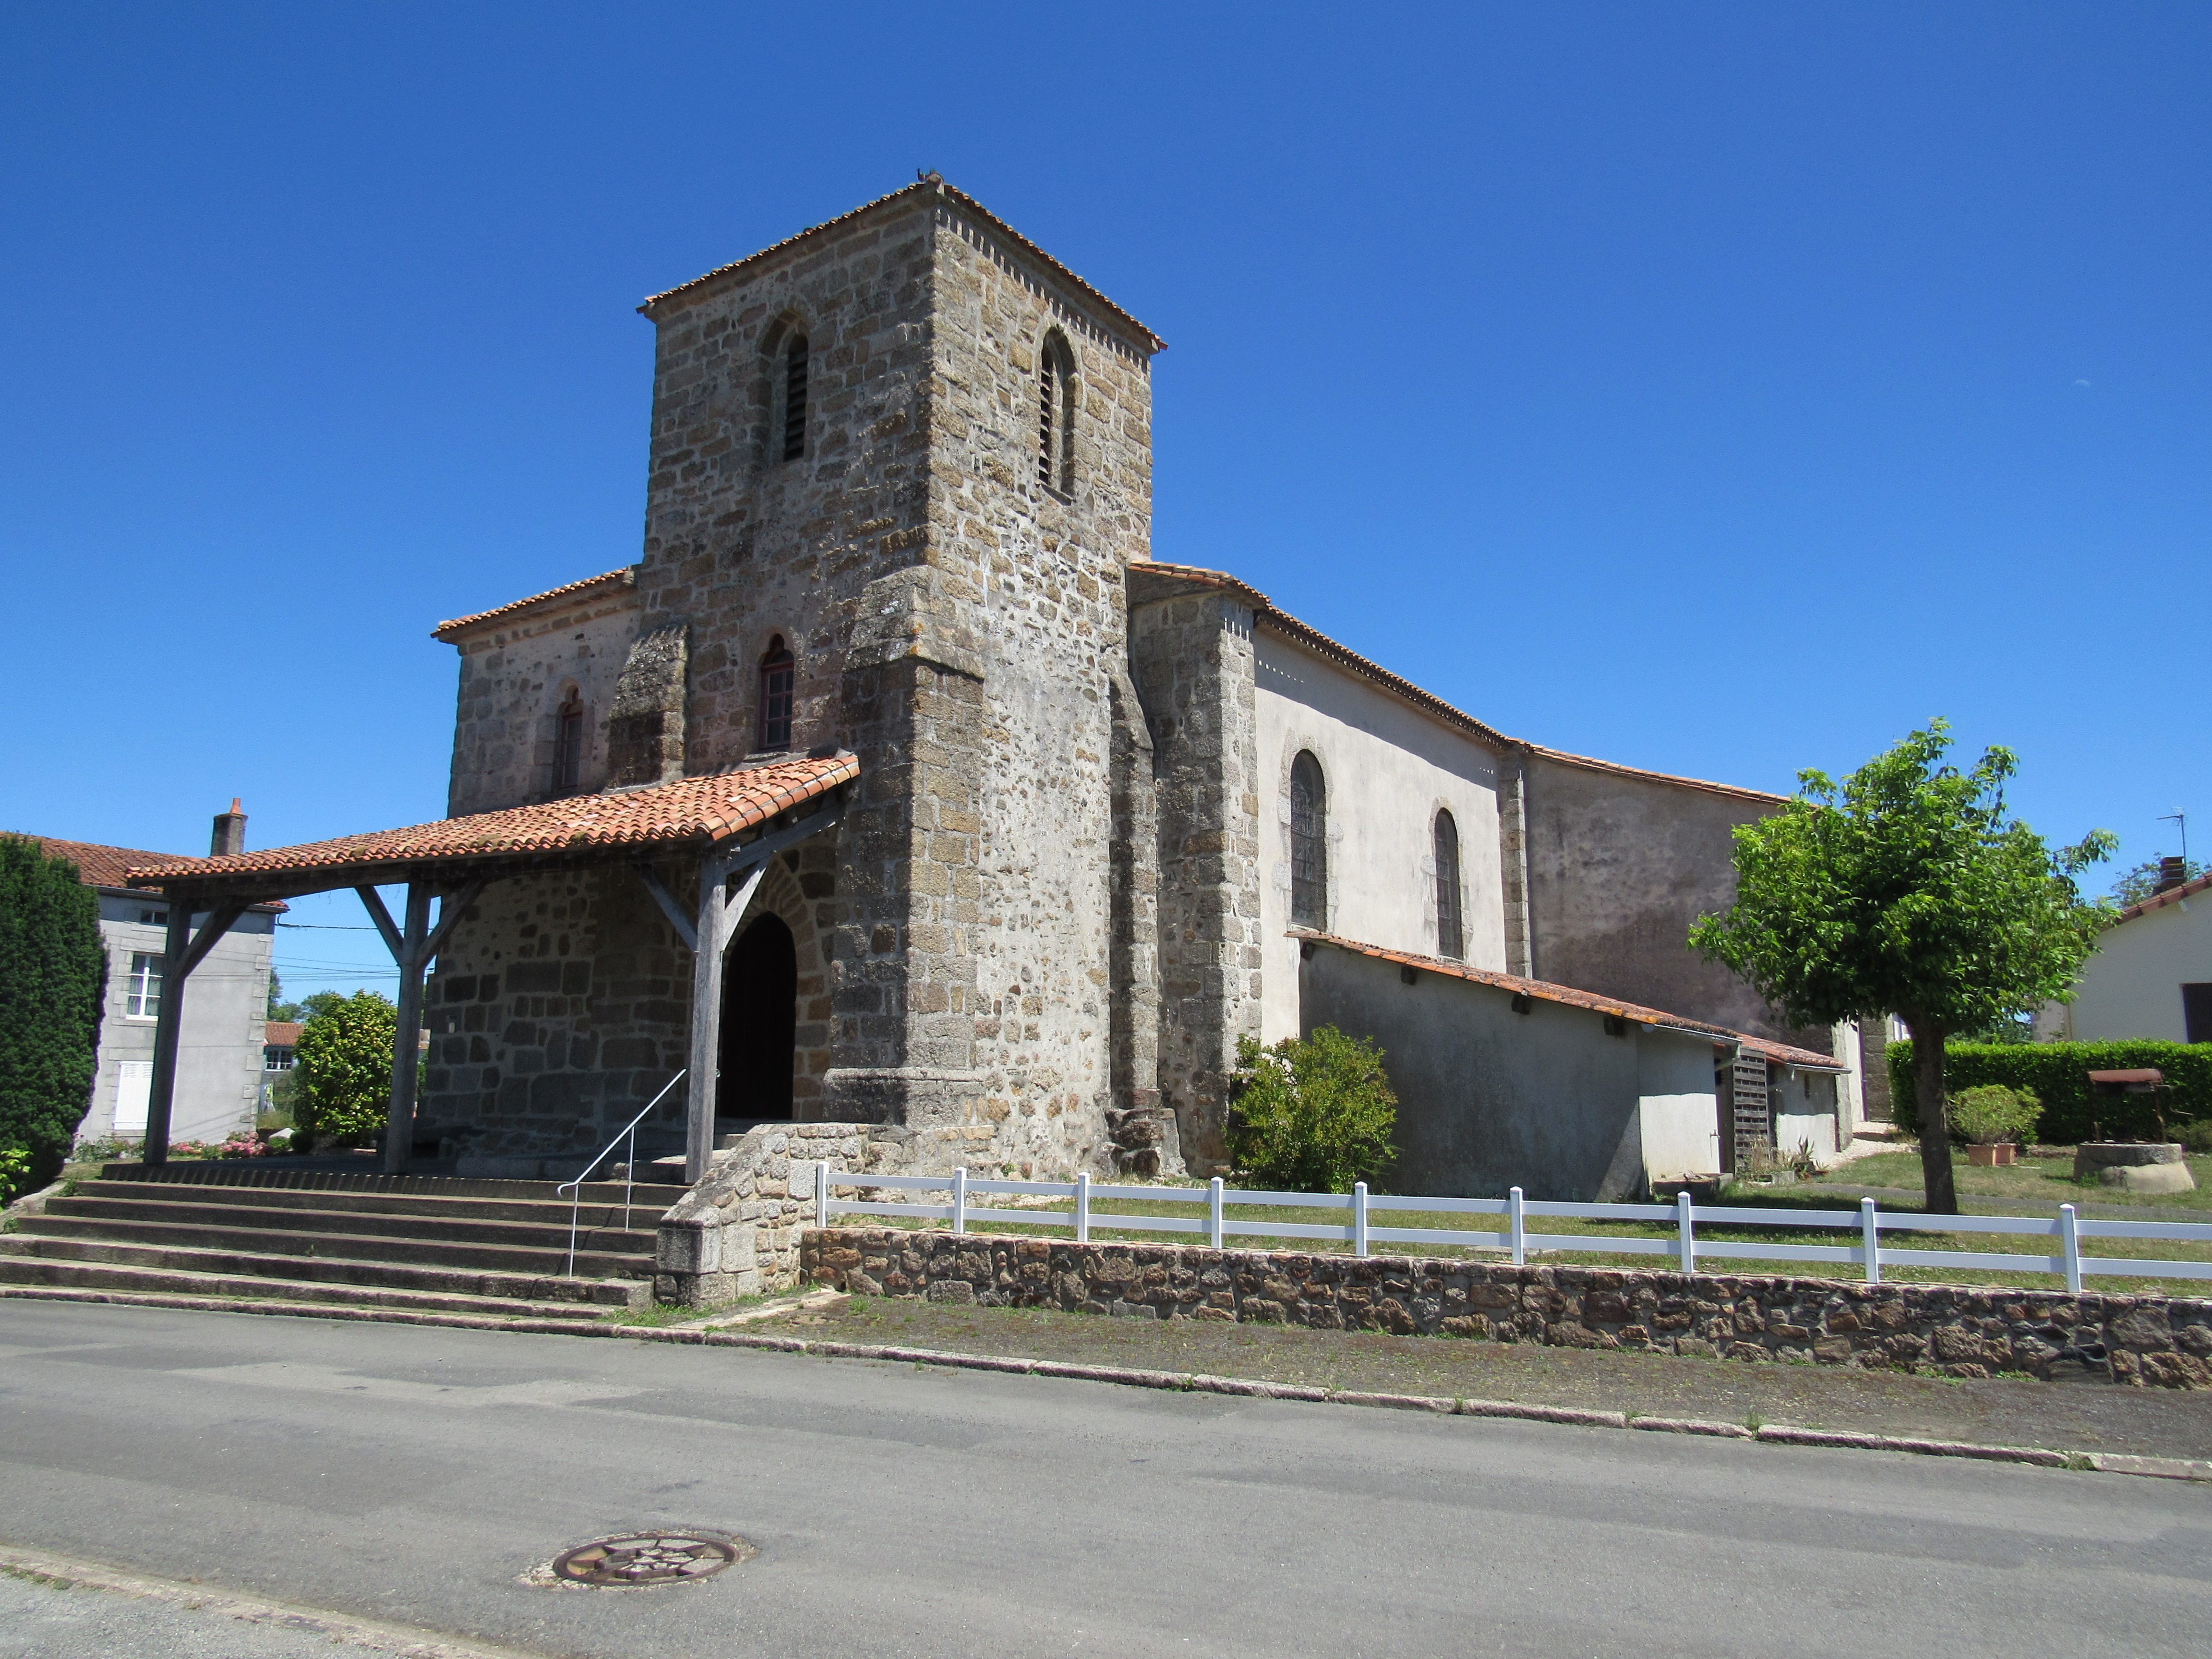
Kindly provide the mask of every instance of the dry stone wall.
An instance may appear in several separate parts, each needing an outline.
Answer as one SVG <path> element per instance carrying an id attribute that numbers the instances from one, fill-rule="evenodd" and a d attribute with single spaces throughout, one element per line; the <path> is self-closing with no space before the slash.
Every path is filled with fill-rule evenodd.
<path id="1" fill-rule="evenodd" d="M 1387 1256 L 1370 1257 L 1112 1243 L 1078 1244 L 1042 1238 L 836 1227 L 805 1233 L 799 1269 L 806 1280 L 869 1294 L 1115 1314 L 1468 1337 L 1560 1346 L 1888 1369 L 1933 1368 L 1952 1376 L 2107 1375 L 2122 1384 L 2212 1389 L 2212 1301 L 1911 1284 L 1869 1285 L 1811 1279 L 1672 1273 Z"/>

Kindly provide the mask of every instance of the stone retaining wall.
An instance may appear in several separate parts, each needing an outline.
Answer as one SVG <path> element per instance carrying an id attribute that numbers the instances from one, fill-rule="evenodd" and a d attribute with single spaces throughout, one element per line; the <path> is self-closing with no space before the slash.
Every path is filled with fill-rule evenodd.
<path id="1" fill-rule="evenodd" d="M 1389 1256 L 1369 1257 L 1121 1243 L 1077 1244 L 1052 1239 L 869 1228 L 805 1229 L 799 1245 L 801 1278 L 865 1294 L 1129 1316 L 1286 1323 L 1312 1328 L 1461 1336 L 1586 1348 L 1899 1369 L 1929 1366 L 1962 1378 L 2014 1371 L 2048 1378 L 2094 1375 L 2137 1386 L 2212 1389 L 2212 1300 L 1909 1284 L 1869 1285 L 1816 1279 L 1707 1275 Z"/>

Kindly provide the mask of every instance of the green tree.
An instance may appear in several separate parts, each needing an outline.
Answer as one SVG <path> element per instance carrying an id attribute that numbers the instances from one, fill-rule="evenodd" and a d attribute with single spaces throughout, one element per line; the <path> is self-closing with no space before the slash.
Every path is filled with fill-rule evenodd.
<path id="1" fill-rule="evenodd" d="M 33 1190 L 52 1181 L 61 1167 L 90 1102 L 104 999 L 106 961 L 99 927 L 98 896 L 69 860 L 48 856 L 38 842 L 18 836 L 0 836 L 0 1152 L 17 1151 L 25 1156 L 1 1182 L 18 1190 Z"/>
<path id="2" fill-rule="evenodd" d="M 307 1012 L 302 1004 L 283 1000 L 283 988 L 280 975 L 272 969 L 269 983 L 264 1018 L 272 1022 L 297 1022 L 305 1019 Z"/>
<path id="3" fill-rule="evenodd" d="M 2154 896 L 2162 878 L 2161 860 L 2154 858 L 2135 866 L 2118 877 L 2111 890 L 2113 900 L 2121 907 L 2131 906 Z M 2202 861 L 2184 859 L 2184 879 L 2194 879 L 2206 873 L 2207 867 Z"/>
<path id="4" fill-rule="evenodd" d="M 1292 1191 L 1348 1192 L 1355 1182 L 1373 1178 L 1392 1164 L 1397 1101 L 1383 1068 L 1383 1054 L 1371 1039 L 1353 1039 L 1334 1027 L 1322 1026 L 1304 1040 L 1287 1039 L 1265 1049 L 1252 1037 L 1239 1038 L 1237 1089 L 1233 1100 L 1229 1150 L 1241 1172 L 1267 1187 Z"/>
<path id="5" fill-rule="evenodd" d="M 380 1134 L 388 1118 L 397 1022 L 396 1005 L 374 990 L 362 990 L 349 999 L 334 993 L 319 993 L 306 1000 L 313 1006 L 296 1046 L 296 1080 L 291 1091 L 291 1105 L 297 1132 L 356 1143 L 372 1142 Z"/>
<path id="6" fill-rule="evenodd" d="M 2049 1000 L 2070 1000 L 2074 981 L 2112 911 L 2082 901 L 2075 878 L 2118 844 L 2109 832 L 2094 831 L 2078 846 L 2054 853 L 2027 825 L 2006 817 L 2002 787 L 2018 768 L 2011 750 L 1991 747 L 1969 773 L 1947 764 L 1948 722 L 1935 720 L 1838 784 L 1817 770 L 1799 774 L 1800 792 L 1779 813 L 1735 830 L 1737 898 L 1727 912 L 1698 919 L 1689 941 L 1706 959 L 1724 962 L 1795 1023 L 1816 1025 L 1894 1012 L 1912 1031 L 1926 1208 L 1939 1214 L 1958 1212 L 1943 1102 L 1944 1042 L 1951 1032 L 1982 1030 Z"/>

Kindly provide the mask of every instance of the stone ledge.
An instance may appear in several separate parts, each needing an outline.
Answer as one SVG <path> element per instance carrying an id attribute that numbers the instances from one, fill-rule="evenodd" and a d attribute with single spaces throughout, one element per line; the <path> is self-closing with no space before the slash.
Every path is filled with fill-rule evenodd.
<path id="1" fill-rule="evenodd" d="M 866 1294 L 1149 1317 L 1281 1323 L 1317 1328 L 1458 1336 L 1553 1346 L 1897 1370 L 1929 1367 L 1960 1378 L 2014 1371 L 2048 1380 L 2096 1376 L 2133 1385 L 2212 1389 L 2212 1300 L 1905 1283 L 1877 1284 L 1764 1275 L 1718 1275 L 1395 1256 L 1362 1257 L 1164 1244 L 1090 1243 L 1032 1237 L 836 1227 L 805 1231 L 799 1248 L 802 1278 Z"/>

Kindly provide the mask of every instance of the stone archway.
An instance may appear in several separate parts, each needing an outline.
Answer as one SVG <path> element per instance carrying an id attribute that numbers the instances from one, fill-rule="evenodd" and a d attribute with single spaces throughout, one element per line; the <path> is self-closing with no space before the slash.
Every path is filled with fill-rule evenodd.
<path id="1" fill-rule="evenodd" d="M 793 1117 L 798 983 L 797 952 L 793 931 L 779 915 L 770 911 L 756 915 L 730 947 L 725 972 L 716 1115 L 742 1121 Z"/>

